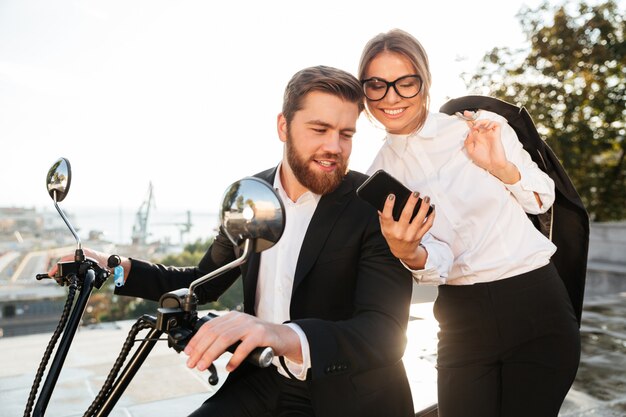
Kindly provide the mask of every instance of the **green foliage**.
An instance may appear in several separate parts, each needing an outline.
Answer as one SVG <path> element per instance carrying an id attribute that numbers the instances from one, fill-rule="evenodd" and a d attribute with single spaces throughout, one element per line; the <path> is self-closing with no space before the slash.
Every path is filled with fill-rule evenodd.
<path id="1" fill-rule="evenodd" d="M 580 0 L 554 6 L 545 2 L 535 10 L 523 8 L 518 15 L 528 40 L 528 48 L 521 50 L 497 48 L 486 54 L 476 74 L 467 80 L 468 87 L 476 93 L 491 95 L 527 108 L 544 138 L 560 159 L 585 203 L 592 220 L 603 221 L 626 219 L 626 44 L 624 38 L 625 26 L 624 13 L 613 0 L 607 0 L 589 6 Z"/>
<path id="2" fill-rule="evenodd" d="M 210 238 L 204 241 L 199 239 L 192 243 L 185 245 L 185 246 L 180 254 L 175 254 L 169 255 L 160 260 L 159 262 L 165 265 L 178 266 L 193 266 L 197 265 L 212 243 L 214 238 Z"/>
<path id="3" fill-rule="evenodd" d="M 132 297 L 118 296 L 114 294 L 114 285 L 111 281 L 107 281 L 99 290 L 95 291 L 90 298 L 87 308 L 83 316 L 83 322 L 88 323 L 93 323 L 131 319 L 137 319 L 143 314 L 156 315 L 157 302 L 155 302 Z"/>
<path id="4" fill-rule="evenodd" d="M 171 266 L 194 266 L 198 265 L 200 261 L 213 241 L 213 237 L 204 241 L 200 240 L 185 246 L 182 253 L 169 255 L 157 262 L 159 263 Z M 237 280 L 219 299 L 218 301 L 201 306 L 202 308 L 211 309 L 222 310 L 226 309 L 231 310 L 237 310 L 242 308 L 243 298 L 243 289 L 241 280 Z M 134 308 L 144 308 L 139 305 Z"/>

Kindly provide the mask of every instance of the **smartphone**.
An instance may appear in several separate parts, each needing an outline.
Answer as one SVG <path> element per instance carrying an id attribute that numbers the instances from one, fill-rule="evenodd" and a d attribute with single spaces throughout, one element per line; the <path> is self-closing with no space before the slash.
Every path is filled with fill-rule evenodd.
<path id="1" fill-rule="evenodd" d="M 382 212 L 384 207 L 385 202 L 389 194 L 394 194 L 396 197 L 392 213 L 394 220 L 398 221 L 405 205 L 412 192 L 398 180 L 385 171 L 381 169 L 372 174 L 356 191 L 358 196 L 372 205 L 378 210 Z M 423 201 L 421 196 L 416 204 L 412 215 L 411 220 L 415 217 Z M 433 210 L 432 204 L 428 209 L 427 216 L 431 214 Z"/>

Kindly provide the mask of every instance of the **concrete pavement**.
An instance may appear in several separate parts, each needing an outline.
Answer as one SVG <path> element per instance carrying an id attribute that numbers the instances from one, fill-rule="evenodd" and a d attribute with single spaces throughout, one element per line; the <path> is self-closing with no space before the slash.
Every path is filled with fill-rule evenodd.
<path id="1" fill-rule="evenodd" d="M 185 366 L 186 356 L 168 348 L 166 342 L 159 342 L 122 396 L 110 416 L 119 417 L 185 416 L 195 409 L 209 396 L 217 390 L 207 382 L 208 373 L 189 369 Z M 91 328 L 82 328 L 77 333 L 45 415 L 57 417 L 73 417 L 82 416 L 96 396 L 119 352 L 133 321 L 124 321 Z M 0 338 L 0 415 L 4 417 L 22 416 L 39 362 L 51 335 L 47 334 Z M 409 324 L 406 364 L 417 409 L 422 409 L 436 401 L 434 358 L 436 346 L 436 323 L 432 315 L 432 303 L 413 304 L 412 319 Z M 229 354 L 224 354 L 216 364 L 222 383 L 226 376 L 224 368 Z"/>

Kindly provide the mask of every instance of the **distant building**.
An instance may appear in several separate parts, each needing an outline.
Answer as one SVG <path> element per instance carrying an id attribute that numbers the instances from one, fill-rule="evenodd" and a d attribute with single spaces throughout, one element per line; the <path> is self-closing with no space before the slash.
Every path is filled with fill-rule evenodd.
<path id="1" fill-rule="evenodd" d="M 16 232 L 22 235 L 40 235 L 43 230 L 44 224 L 44 219 L 34 208 L 0 207 L 0 236 L 14 237 Z"/>
<path id="2" fill-rule="evenodd" d="M 39 211 L 34 208 L 10 207 L 0 207 L 0 254 L 9 249 L 14 249 L 16 242 L 22 247 L 27 249 L 33 246 L 46 246 L 47 242 L 51 241 L 57 245 L 65 244 L 69 241 L 73 241 L 72 236 L 68 232 L 65 224 L 56 211 L 49 210 L 45 211 Z M 66 213 L 71 222 L 73 215 Z"/>
<path id="3" fill-rule="evenodd" d="M 66 299 L 66 289 L 54 283 L 36 285 L 18 285 L 0 286 L 0 337 L 6 337 L 51 332 L 56 328 Z"/>
<path id="4" fill-rule="evenodd" d="M 46 249 L 76 244 L 72 236 L 68 235 L 67 228 L 56 211 L 38 211 L 34 208 L 10 207 L 0 207 L 0 337 L 13 336 L 53 331 L 57 325 L 66 299 L 67 289 L 58 285 L 54 282 L 41 282 L 35 280 L 35 274 L 47 272 L 49 257 Z"/>

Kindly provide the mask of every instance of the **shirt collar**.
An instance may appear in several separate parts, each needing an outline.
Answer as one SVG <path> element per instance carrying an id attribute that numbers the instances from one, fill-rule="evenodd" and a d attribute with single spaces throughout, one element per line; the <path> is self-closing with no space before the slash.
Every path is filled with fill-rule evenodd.
<path id="1" fill-rule="evenodd" d="M 436 137 L 438 129 L 437 119 L 433 117 L 433 113 L 428 112 L 425 122 L 421 129 L 413 133 L 401 135 L 399 134 L 387 134 L 386 141 L 389 145 L 397 154 L 402 155 L 406 150 L 409 140 L 415 138 L 432 139 Z"/>

